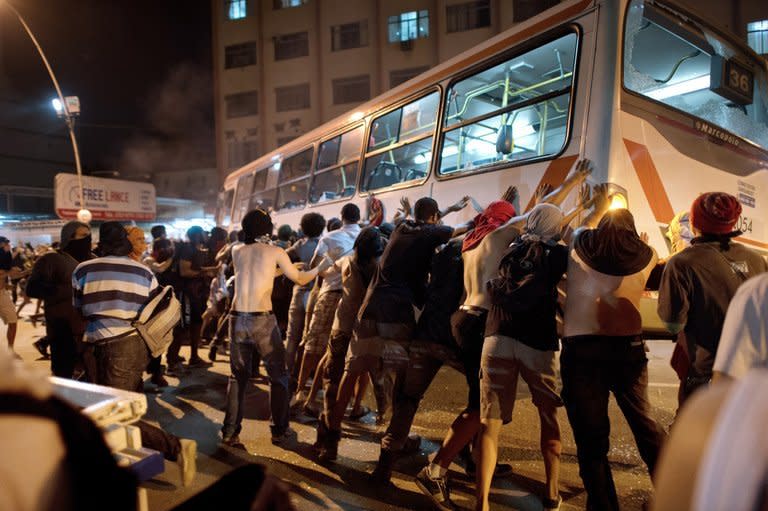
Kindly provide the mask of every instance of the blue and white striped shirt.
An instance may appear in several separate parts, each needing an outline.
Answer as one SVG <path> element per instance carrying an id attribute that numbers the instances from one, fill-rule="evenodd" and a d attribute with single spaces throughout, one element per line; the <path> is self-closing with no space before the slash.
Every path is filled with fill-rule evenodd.
<path id="1" fill-rule="evenodd" d="M 94 342 L 108 339 L 124 334 L 132 329 L 131 323 L 141 307 L 147 300 L 151 291 L 159 285 L 154 275 L 148 267 L 127 257 L 108 256 L 89 260 L 79 264 L 74 270 L 72 278 L 74 307 L 80 311 L 87 321 L 83 342 Z"/>

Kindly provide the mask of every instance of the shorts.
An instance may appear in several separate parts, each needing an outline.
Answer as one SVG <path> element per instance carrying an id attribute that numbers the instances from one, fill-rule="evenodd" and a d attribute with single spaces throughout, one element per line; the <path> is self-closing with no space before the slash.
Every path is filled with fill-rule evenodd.
<path id="1" fill-rule="evenodd" d="M 15 306 L 13 302 L 10 290 L 2 289 L 0 292 L 0 317 L 6 325 L 17 323 L 18 319 Z"/>
<path id="2" fill-rule="evenodd" d="M 414 328 L 414 324 L 396 323 L 379 323 L 374 320 L 366 319 L 360 319 L 350 342 L 345 363 L 345 370 L 349 372 L 375 371 L 381 369 L 403 369 L 407 367 L 409 362 L 408 345 Z"/>
<path id="3" fill-rule="evenodd" d="M 306 336 L 303 342 L 304 348 L 304 352 L 321 355 L 325 352 L 328 342 L 337 307 L 342 295 L 342 291 L 326 291 L 318 297 L 313 310 Z"/>
<path id="4" fill-rule="evenodd" d="M 516 396 L 518 376 L 522 377 L 529 387 L 533 403 L 543 414 L 552 416 L 563 403 L 556 389 L 556 378 L 555 351 L 540 351 L 510 337 L 495 335 L 485 338 L 481 360 L 481 419 L 501 419 L 505 424 L 511 421 Z"/>

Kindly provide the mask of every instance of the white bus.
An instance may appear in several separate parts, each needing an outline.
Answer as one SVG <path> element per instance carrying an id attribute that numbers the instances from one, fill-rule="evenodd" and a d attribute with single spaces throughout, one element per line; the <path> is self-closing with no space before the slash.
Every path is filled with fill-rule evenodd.
<path id="1" fill-rule="evenodd" d="M 651 243 L 663 258 L 670 252 L 663 231 L 676 213 L 687 209 L 698 193 L 718 190 L 738 196 L 745 208 L 738 226 L 745 232 L 740 241 L 763 250 L 768 249 L 768 197 L 768 69 L 766 62 L 735 37 L 717 30 L 694 14 L 666 0 L 573 0 L 561 4 L 445 62 L 246 165 L 227 176 L 218 223 L 235 228 L 246 211 L 256 207 L 272 209 L 276 225 L 289 224 L 296 228 L 302 215 L 316 210 L 327 218 L 338 215 L 343 204 L 353 200 L 364 212 L 366 198 L 372 193 L 384 203 L 386 220 L 392 218 L 401 197 L 433 196 L 443 207 L 468 194 L 484 205 L 497 198 L 510 184 L 518 187 L 523 209 L 529 207 L 538 184 L 560 185 L 578 158 L 590 158 L 596 165 L 590 182 L 612 182 L 616 206 L 627 205 L 635 216 L 638 230 L 647 232 Z M 475 213 L 468 208 L 450 222 L 464 221 Z"/>

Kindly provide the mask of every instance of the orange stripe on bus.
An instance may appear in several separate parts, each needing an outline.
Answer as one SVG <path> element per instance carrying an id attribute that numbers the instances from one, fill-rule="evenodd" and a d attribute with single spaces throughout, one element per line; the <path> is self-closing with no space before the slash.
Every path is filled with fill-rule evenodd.
<path id="1" fill-rule="evenodd" d="M 652 211 L 657 222 L 664 223 L 668 223 L 674 218 L 675 214 L 661 179 L 646 146 L 626 139 L 623 139 L 633 165 L 646 197 L 649 202 Z"/>
<path id="2" fill-rule="evenodd" d="M 551 161 L 543 175 L 537 187 L 543 184 L 549 185 L 554 189 L 560 186 L 564 181 L 569 171 L 578 157 L 578 155 L 573 155 L 571 156 L 565 156 Z M 535 190 L 525 210 L 527 212 L 534 206 L 535 194 Z"/>
<path id="3" fill-rule="evenodd" d="M 753 240 L 751 240 L 740 236 L 735 238 L 733 238 L 737 241 L 748 244 L 752 245 L 766 249 L 768 249 L 768 243 L 761 242 Z"/>

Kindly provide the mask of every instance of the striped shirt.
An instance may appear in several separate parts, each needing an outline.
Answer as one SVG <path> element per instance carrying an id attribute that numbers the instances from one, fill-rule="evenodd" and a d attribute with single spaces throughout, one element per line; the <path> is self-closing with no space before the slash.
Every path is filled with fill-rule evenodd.
<path id="1" fill-rule="evenodd" d="M 73 306 L 80 311 L 87 321 L 87 325 L 83 341 L 94 342 L 109 339 L 129 332 L 132 328 L 131 323 L 141 307 L 148 299 L 150 292 L 156 288 L 158 284 L 151 270 L 144 265 L 127 257 L 109 256 L 94 259 L 80 263 L 75 269 L 72 276 L 73 298 Z"/>

